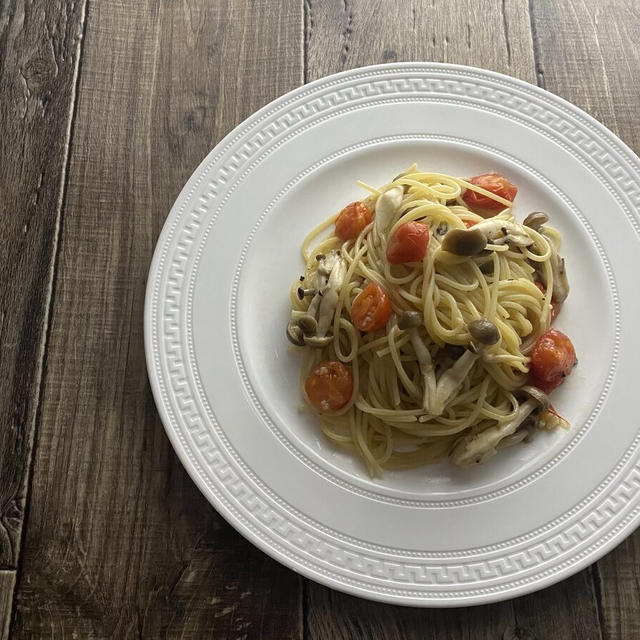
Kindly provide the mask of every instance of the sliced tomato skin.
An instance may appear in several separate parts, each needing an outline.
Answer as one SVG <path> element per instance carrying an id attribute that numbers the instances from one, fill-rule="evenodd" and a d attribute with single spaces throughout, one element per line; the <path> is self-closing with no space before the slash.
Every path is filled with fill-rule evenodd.
<path id="1" fill-rule="evenodd" d="M 421 261 L 426 253 L 429 241 L 429 227 L 425 224 L 415 221 L 400 225 L 390 237 L 387 244 L 386 253 L 387 261 L 391 264 L 401 264 Z"/>
<path id="2" fill-rule="evenodd" d="M 497 173 L 486 173 L 468 179 L 469 183 L 476 185 L 506 200 L 512 202 L 517 194 L 517 187 L 511 183 L 505 178 Z M 462 197 L 462 198 L 469 208 L 484 217 L 490 217 L 486 214 L 494 214 L 504 208 L 503 204 L 484 195 L 467 188 Z"/>
<path id="3" fill-rule="evenodd" d="M 392 307 L 388 296 L 384 290 L 375 283 L 369 283 L 355 299 L 352 305 L 350 313 L 352 324 L 361 331 L 367 332 L 376 331 L 384 328 L 392 312 Z"/>
<path id="4" fill-rule="evenodd" d="M 338 361 L 325 361 L 320 363 L 310 372 L 305 381 L 305 391 L 312 406 L 320 412 L 334 412 L 344 407 L 350 400 L 353 390 L 353 376 L 350 368 Z"/>
<path id="5" fill-rule="evenodd" d="M 555 329 L 550 329 L 539 337 L 533 347 L 530 355 L 531 359 L 530 372 L 532 384 L 547 393 L 558 387 L 571 372 L 577 361 L 574 346 L 566 335 Z"/>
<path id="6" fill-rule="evenodd" d="M 366 226 L 371 222 L 372 218 L 371 210 L 362 202 L 356 201 L 345 206 L 338 215 L 335 222 L 335 234 L 343 241 L 355 240 Z"/>

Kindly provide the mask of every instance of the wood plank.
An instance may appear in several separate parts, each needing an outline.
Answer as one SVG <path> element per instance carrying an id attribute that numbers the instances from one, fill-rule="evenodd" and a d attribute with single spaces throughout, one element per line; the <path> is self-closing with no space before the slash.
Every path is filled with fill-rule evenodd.
<path id="1" fill-rule="evenodd" d="M 605 640 L 624 640 L 628 638 L 640 638 L 640 531 L 637 531 L 622 544 L 596 564 L 595 570 L 598 590 L 600 594 L 601 612 L 603 627 L 603 636 Z"/>
<path id="2" fill-rule="evenodd" d="M 0 640 L 9 640 L 9 630 L 13 596 L 15 581 L 15 571 L 0 571 Z"/>
<path id="3" fill-rule="evenodd" d="M 515 625 L 511 635 L 505 632 L 505 640 L 511 640 L 533 638 L 549 638 L 585 640 L 598 640 L 602 638 L 598 617 L 597 599 L 595 594 L 593 578 L 590 570 L 585 570 L 566 580 L 544 590 L 514 600 Z"/>
<path id="4" fill-rule="evenodd" d="M 401 61 L 424 60 L 456 63 L 482 67 L 512 75 L 535 83 L 535 69 L 527 0 L 477 0 L 473 2 L 462 0 L 409 0 L 392 4 L 385 0 L 305 0 L 305 39 L 307 46 L 305 77 L 307 81 L 345 69 L 371 64 Z"/>
<path id="5" fill-rule="evenodd" d="M 57 273 L 32 490 L 12 638 L 41 637 L 55 629 L 57 635 L 84 638 L 254 638 L 270 634 L 287 639 L 301 637 L 301 583 L 296 574 L 280 567 L 231 530 L 202 498 L 173 453 L 159 421 L 148 386 L 143 352 L 142 315 L 147 271 L 155 239 L 178 191 L 202 157 L 230 128 L 261 105 L 298 84 L 302 78 L 302 14 L 298 3 L 272 3 L 267 0 L 189 1 L 174 2 L 105 0 L 90 2 Z"/>
<path id="6" fill-rule="evenodd" d="M 640 67 L 640 53 L 637 44 L 640 34 L 640 15 L 638 3 L 634 0 L 535 0 L 532 4 L 532 20 L 538 53 L 538 70 L 541 83 L 548 89 L 572 102 L 589 113 L 615 132 L 638 153 L 640 152 L 640 129 L 637 125 L 638 104 L 640 104 L 640 84 L 637 80 Z"/>
<path id="7" fill-rule="evenodd" d="M 84 14 L 84 1 L 58 0 L 0 2 L 0 218 L 2 225 L 0 236 L 0 569 L 17 567 L 24 514 L 40 379 L 61 202 Z"/>
<path id="8" fill-rule="evenodd" d="M 467 64 L 499 71 L 536 83 L 536 74 L 527 2 L 515 0 L 486 0 L 470 3 L 460 1 L 422 0 L 394 4 L 392 11 L 387 3 L 356 0 L 321 2 L 306 0 L 305 41 L 309 44 L 306 59 L 306 79 L 311 80 L 329 73 L 361 65 L 404 60 L 429 60 Z M 470 608 L 438 611 L 432 610 L 417 611 L 398 607 L 375 605 L 339 594 L 309 583 L 307 605 L 307 623 L 310 638 L 374 638 L 378 639 L 445 638 L 539 638 L 564 640 L 600 637 L 595 594 L 590 574 L 584 572 L 575 578 L 538 593 L 506 603 Z"/>
<path id="9" fill-rule="evenodd" d="M 307 638 L 314 640 L 397 640 L 496 640 L 515 627 L 511 603 L 507 602 L 485 607 L 476 607 L 452 609 L 423 609 L 399 607 L 372 602 L 346 595 L 309 582 L 306 625 L 308 630 Z"/>
<path id="10" fill-rule="evenodd" d="M 640 36 L 640 12 L 636 0 L 534 0 L 532 18 L 538 53 L 539 76 L 547 89 L 567 99 L 588 112 L 621 137 L 636 153 L 640 153 L 640 129 L 638 125 L 638 106 L 640 102 L 640 52 L 637 46 Z M 640 636 L 640 532 L 636 532 L 629 540 L 597 563 L 594 570 L 600 601 L 603 635 L 606 640 L 634 638 Z"/>

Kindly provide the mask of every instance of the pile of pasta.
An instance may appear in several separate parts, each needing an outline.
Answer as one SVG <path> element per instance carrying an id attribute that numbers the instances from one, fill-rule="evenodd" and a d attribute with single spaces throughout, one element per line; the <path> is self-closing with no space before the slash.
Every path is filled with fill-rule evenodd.
<path id="1" fill-rule="evenodd" d="M 323 433 L 330 441 L 359 455 L 373 476 L 387 469 L 412 468 L 449 457 L 458 466 L 484 462 L 500 449 L 529 438 L 535 427 L 553 428 L 568 425 L 549 405 L 548 394 L 563 381 L 577 363 L 573 346 L 566 336 L 550 326 L 569 291 L 559 233 L 548 225 L 548 215 L 533 211 L 519 224 L 512 213 L 517 188 L 495 172 L 468 179 L 421 171 L 414 165 L 378 189 L 359 182 L 370 195 L 349 204 L 309 232 L 301 247 L 305 273 L 290 287 L 291 316 L 287 328 L 288 339 L 302 351 L 301 390 L 306 403 L 319 415 Z"/>

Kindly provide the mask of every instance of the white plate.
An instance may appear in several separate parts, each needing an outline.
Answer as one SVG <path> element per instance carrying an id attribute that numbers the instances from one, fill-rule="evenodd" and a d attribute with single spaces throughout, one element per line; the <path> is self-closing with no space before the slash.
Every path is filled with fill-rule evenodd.
<path id="1" fill-rule="evenodd" d="M 496 73 L 451 65 L 404 63 L 358 69 L 322 79 L 279 98 L 236 128 L 209 154 L 184 187 L 162 231 L 151 266 L 145 310 L 145 334 L 149 375 L 158 409 L 175 450 L 203 494 L 230 523 L 260 548 L 293 569 L 321 583 L 364 597 L 406 605 L 455 606 L 490 602 L 533 591 L 578 571 L 611 549 L 637 526 L 640 508 L 640 476 L 637 395 L 640 307 L 638 292 L 640 161 L 619 139 L 579 109 L 534 86 Z M 288 317 L 287 289 L 302 267 L 298 248 L 305 233 L 317 222 L 362 194 L 354 181 L 381 183 L 413 162 L 435 171 L 465 176 L 493 170 L 506 174 L 519 188 L 515 211 L 518 218 L 535 209 L 546 210 L 562 233 L 572 290 L 557 323 L 574 341 L 580 362 L 576 371 L 554 396 L 554 404 L 573 424 L 569 431 L 538 435 L 533 443 L 508 449 L 481 468 L 460 470 L 445 463 L 371 480 L 357 460 L 325 443 L 312 415 L 299 413 L 298 356 L 289 352 L 283 331 Z"/>

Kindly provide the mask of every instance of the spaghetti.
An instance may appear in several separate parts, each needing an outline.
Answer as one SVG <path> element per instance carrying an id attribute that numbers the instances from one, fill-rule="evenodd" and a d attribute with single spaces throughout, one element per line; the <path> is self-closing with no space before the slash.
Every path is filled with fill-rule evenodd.
<path id="1" fill-rule="evenodd" d="M 302 350 L 301 386 L 304 399 L 320 416 L 323 434 L 334 443 L 357 453 L 374 476 L 386 469 L 410 468 L 447 458 L 460 465 L 483 462 L 501 448 L 528 437 L 532 424 L 549 428 L 567 424 L 550 409 L 546 394 L 564 378 L 576 362 L 569 338 L 550 328 L 552 318 L 569 291 L 563 261 L 559 256 L 560 234 L 546 224 L 548 217 L 537 211 L 518 224 L 511 211 L 516 188 L 497 174 L 486 174 L 469 180 L 418 170 L 415 165 L 378 189 L 359 183 L 371 194 L 321 223 L 305 237 L 301 250 L 306 272 L 290 287 L 291 317 L 287 330 L 288 338 Z"/>

